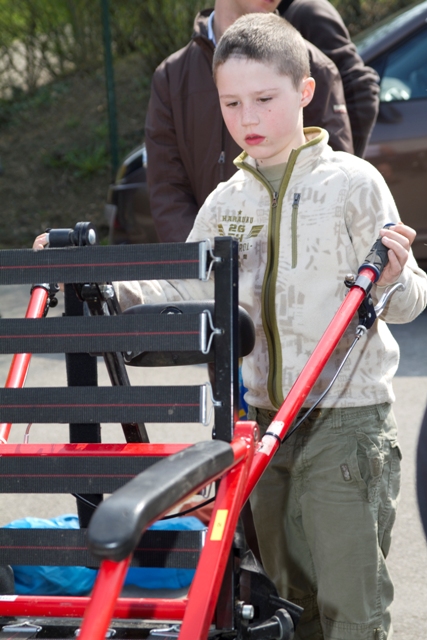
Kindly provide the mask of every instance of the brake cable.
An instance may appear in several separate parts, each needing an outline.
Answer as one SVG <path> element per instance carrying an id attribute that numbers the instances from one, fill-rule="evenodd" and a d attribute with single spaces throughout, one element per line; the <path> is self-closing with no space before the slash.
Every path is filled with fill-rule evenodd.
<path id="1" fill-rule="evenodd" d="M 346 353 L 335 374 L 327 387 L 316 401 L 287 433 L 281 441 L 282 444 L 295 432 L 314 410 L 320 404 L 332 387 L 357 343 L 362 336 L 366 334 L 367 330 L 372 326 L 375 321 L 382 313 L 392 295 L 398 290 L 404 289 L 403 283 L 397 283 L 389 287 L 379 300 L 378 304 L 374 308 L 369 292 L 367 296 L 359 309 L 359 317 L 360 323 L 356 329 L 356 335 L 352 343 Z M 346 286 L 351 288 L 355 281 L 354 276 L 346 276 L 345 282 Z"/>

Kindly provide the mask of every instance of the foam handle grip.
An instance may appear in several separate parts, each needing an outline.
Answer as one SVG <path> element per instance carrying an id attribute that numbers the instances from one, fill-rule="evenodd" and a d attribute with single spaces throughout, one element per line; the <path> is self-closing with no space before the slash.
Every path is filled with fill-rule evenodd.
<path id="1" fill-rule="evenodd" d="M 359 272 L 365 268 L 369 268 L 373 270 L 376 275 L 375 282 L 377 282 L 388 262 L 388 248 L 382 243 L 382 239 L 380 235 L 375 242 L 361 267 L 359 268 Z M 394 223 L 389 223 L 384 226 L 384 228 L 394 226 Z"/>

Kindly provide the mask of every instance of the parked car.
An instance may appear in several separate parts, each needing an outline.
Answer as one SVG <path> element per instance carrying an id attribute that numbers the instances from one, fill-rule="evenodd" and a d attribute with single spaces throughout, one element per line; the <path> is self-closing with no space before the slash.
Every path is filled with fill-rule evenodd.
<path id="1" fill-rule="evenodd" d="M 365 63 L 376 69 L 380 77 L 380 110 L 365 157 L 383 174 L 394 196 L 403 221 L 417 230 L 417 238 L 413 246 L 415 255 L 423 267 L 427 267 L 427 43 L 427 0 L 421 0 L 411 7 L 397 13 L 359 35 L 355 40 L 357 47 Z M 148 242 L 157 241 L 149 210 L 145 173 L 147 159 L 144 145 L 127 157 L 119 171 L 116 184 L 111 187 L 109 197 L 110 211 L 114 210 L 111 225 L 111 242 Z"/>
<path id="2" fill-rule="evenodd" d="M 427 72 L 427 0 L 423 0 L 408 8 L 397 13 L 359 35 L 354 41 L 365 63 L 375 69 L 380 77 L 380 110 L 365 157 L 370 162 L 381 172 L 388 184 L 397 204 L 402 220 L 417 230 L 417 237 L 413 247 L 415 255 L 422 267 L 427 268 Z"/>
<path id="3" fill-rule="evenodd" d="M 111 244 L 133 244 L 159 242 L 150 211 L 146 178 L 146 171 L 147 161 L 145 144 L 133 150 L 126 158 L 117 173 L 115 184 L 110 184 L 105 209 L 106 218 L 109 224 L 109 239 Z"/>

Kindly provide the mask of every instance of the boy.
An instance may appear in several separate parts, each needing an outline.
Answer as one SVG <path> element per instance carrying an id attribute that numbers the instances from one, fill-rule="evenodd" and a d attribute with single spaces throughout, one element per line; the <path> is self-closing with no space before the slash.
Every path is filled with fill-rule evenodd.
<path id="1" fill-rule="evenodd" d="M 245 14 L 261 12 L 275 12 L 280 0 L 215 0 L 213 9 L 205 9 L 196 16 L 191 41 L 183 48 L 167 57 L 153 74 L 150 99 L 145 127 L 145 138 L 148 159 L 147 176 L 151 214 L 161 243 L 185 241 L 193 226 L 197 213 L 208 196 L 220 183 L 228 180 L 236 171 L 233 161 L 241 151 L 226 129 L 221 114 L 217 91 L 212 76 L 212 64 L 215 47 L 223 33 L 237 19 Z M 353 152 L 352 130 L 346 108 L 343 83 L 337 66 L 312 43 L 306 41 L 312 74 L 318 84 L 318 90 L 313 100 L 307 107 L 304 114 L 306 126 L 312 125 L 321 126 L 329 132 L 329 142 L 333 149 Z"/>
<path id="2" fill-rule="evenodd" d="M 214 74 L 224 119 L 234 140 L 245 150 L 236 161 L 239 171 L 226 183 L 221 183 L 202 206 L 188 241 L 196 241 L 221 235 L 236 235 L 240 242 L 240 303 L 251 313 L 257 336 L 254 351 L 244 360 L 243 373 L 250 413 L 264 432 L 345 295 L 344 276 L 357 270 L 385 222 L 395 222 L 397 226 L 380 232 L 389 251 L 389 262 L 373 292 L 398 280 L 405 284 L 405 291 L 394 294 L 384 317 L 391 322 L 409 322 L 427 305 L 427 276 L 418 267 L 409 249 L 416 232 L 400 223 L 394 202 L 381 176 L 366 162 L 343 152 L 334 152 L 327 144 L 327 132 L 317 128 L 303 129 L 302 110 L 315 91 L 302 38 L 292 27 L 275 15 L 252 15 L 241 17 L 224 34 L 214 54 Z M 352 354 L 336 383 L 313 416 L 279 450 L 251 497 L 263 563 L 282 595 L 305 607 L 295 638 L 339 640 L 380 640 L 392 636 L 389 611 L 393 588 L 385 565 L 399 486 L 399 450 L 391 403 L 394 399 L 391 381 L 398 364 L 398 347 L 382 319 L 374 324 L 358 351 Z M 140 302 L 212 297 L 212 282 L 128 282 L 117 285 L 123 307 Z M 341 342 L 311 394 L 307 406 L 311 405 L 325 388 L 355 333 L 350 330 Z M 35 240 L 35 249 L 45 245 L 45 235 Z"/>

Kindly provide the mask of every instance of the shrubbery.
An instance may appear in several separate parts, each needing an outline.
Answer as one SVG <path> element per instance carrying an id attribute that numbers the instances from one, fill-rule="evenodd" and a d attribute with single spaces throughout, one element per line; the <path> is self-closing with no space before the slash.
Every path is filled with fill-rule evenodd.
<path id="1" fill-rule="evenodd" d="M 0 0 L 0 95 L 13 97 L 17 87 L 32 92 L 42 82 L 57 78 L 74 71 L 88 71 L 102 64 L 103 58 L 103 41 L 101 3 L 108 0 L 4 0 Z M 200 8 L 213 5 L 213 0 L 109 0 L 113 49 L 116 56 L 121 56 L 137 51 L 142 54 L 147 78 L 164 57 L 184 45 L 190 37 L 195 14 Z M 331 0 L 340 12 L 353 35 L 387 15 L 409 4 L 412 0 Z"/>

